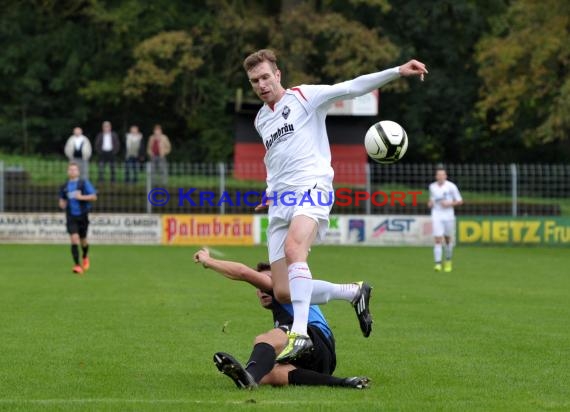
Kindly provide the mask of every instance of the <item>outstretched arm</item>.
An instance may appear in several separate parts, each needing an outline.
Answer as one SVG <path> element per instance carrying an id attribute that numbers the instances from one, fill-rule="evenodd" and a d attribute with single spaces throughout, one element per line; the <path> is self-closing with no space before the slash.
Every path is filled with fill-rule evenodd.
<path id="1" fill-rule="evenodd" d="M 350 81 L 348 81 L 350 98 L 357 97 L 379 88 L 401 76 L 402 77 L 420 76 L 420 78 L 423 82 L 424 75 L 428 73 L 424 64 L 416 60 L 410 60 L 410 61 L 401 66 L 375 73 L 360 76 Z"/>
<path id="2" fill-rule="evenodd" d="M 315 107 L 341 100 L 351 99 L 365 94 L 382 87 L 388 83 L 400 77 L 404 77 L 419 76 L 423 82 L 424 75 L 428 73 L 425 64 L 416 60 L 411 60 L 400 66 L 374 73 L 363 75 L 350 80 L 333 85 L 324 87 L 320 86 L 315 89 L 315 94 L 308 98 L 309 103 Z"/>
<path id="3" fill-rule="evenodd" d="M 243 264 L 236 262 L 216 259 L 211 257 L 207 249 L 202 249 L 194 254 L 194 259 L 195 263 L 201 263 L 205 267 L 213 270 L 232 280 L 244 281 L 264 291 L 270 291 L 273 287 L 271 278 L 265 274 L 254 270 Z"/>

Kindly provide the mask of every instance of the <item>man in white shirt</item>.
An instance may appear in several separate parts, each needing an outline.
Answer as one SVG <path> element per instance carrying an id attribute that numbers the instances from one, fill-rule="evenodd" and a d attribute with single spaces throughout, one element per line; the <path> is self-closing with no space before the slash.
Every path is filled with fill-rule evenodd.
<path id="1" fill-rule="evenodd" d="M 431 209 L 432 225 L 432 229 L 435 243 L 434 250 L 435 271 L 442 271 L 443 240 L 445 240 L 445 260 L 443 266 L 444 272 L 452 272 L 453 237 L 455 230 L 455 218 L 454 207 L 463 204 L 463 200 L 459 191 L 456 185 L 447 179 L 446 169 L 442 168 L 438 168 L 435 175 L 436 181 L 430 184 L 429 189 L 430 198 L 427 206 Z"/>
<path id="2" fill-rule="evenodd" d="M 83 135 L 83 130 L 79 127 L 75 127 L 73 130 L 73 134 L 69 137 L 64 148 L 64 152 L 69 161 L 77 164 L 80 171 L 80 179 L 88 179 L 88 166 L 89 160 L 92 154 L 92 147 L 88 138 Z"/>
<path id="3" fill-rule="evenodd" d="M 111 123 L 105 120 L 102 124 L 102 132 L 99 133 L 96 138 L 95 145 L 96 150 L 99 156 L 99 170 L 98 181 L 103 183 L 105 166 L 108 164 L 110 169 L 110 179 L 113 184 L 115 181 L 115 159 L 120 149 L 120 142 L 117 134 L 112 129 Z"/>
<path id="4" fill-rule="evenodd" d="M 274 294 L 278 302 L 292 301 L 294 320 L 288 336 L 288 344 L 277 358 L 277 362 L 286 362 L 299 356 L 311 348 L 312 343 L 307 334 L 307 324 L 311 295 L 319 292 L 318 286 L 313 284 L 307 261 L 309 249 L 315 240 L 322 238 L 328 226 L 333 193 L 332 183 L 334 174 L 331 164 L 331 155 L 325 121 L 328 110 L 335 101 L 350 99 L 366 94 L 401 76 L 424 76 L 427 72 L 423 63 L 413 60 L 401 66 L 333 85 L 303 85 L 285 90 L 281 84 L 281 73 L 276 64 L 277 59 L 273 51 L 265 49 L 253 53 L 244 60 L 243 66 L 254 91 L 264 103 L 255 120 L 255 126 L 266 148 L 265 163 L 267 171 L 267 189 L 269 204 L 268 250 L 274 281 Z M 359 292 L 359 302 L 355 306 L 364 336 L 369 336 L 372 324 L 368 308 L 370 287 Z M 285 193 L 293 193 L 294 201 L 288 196 L 287 203 L 282 201 Z"/>

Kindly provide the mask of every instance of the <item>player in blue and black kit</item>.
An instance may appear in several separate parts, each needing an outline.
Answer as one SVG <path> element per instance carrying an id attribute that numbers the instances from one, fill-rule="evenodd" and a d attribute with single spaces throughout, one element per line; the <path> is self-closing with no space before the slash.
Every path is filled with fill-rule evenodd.
<path id="1" fill-rule="evenodd" d="M 88 215 L 91 208 L 91 203 L 97 200 L 96 190 L 91 183 L 87 180 L 79 178 L 80 174 L 78 163 L 71 162 L 67 167 L 68 181 L 61 187 L 59 197 L 59 208 L 66 210 L 66 220 L 67 232 L 69 233 L 71 242 L 71 251 L 74 261 L 73 272 L 80 274 L 89 269 L 90 265 L 88 254 L 88 246 L 87 236 L 89 221 Z M 79 263 L 79 245 L 81 245 L 82 251 L 82 264 Z"/>
<path id="2" fill-rule="evenodd" d="M 287 334 L 293 322 L 293 309 L 291 304 L 278 303 L 271 290 L 273 286 L 269 263 L 260 263 L 255 270 L 240 263 L 212 258 L 205 248 L 194 254 L 194 260 L 230 279 L 248 282 L 257 288 L 257 295 L 263 307 L 272 311 L 274 324 L 274 328 L 256 337 L 252 352 L 245 367 L 227 353 L 217 352 L 214 356 L 214 362 L 220 372 L 231 378 L 239 389 L 249 389 L 262 385 L 282 386 L 287 385 L 324 385 L 362 389 L 368 387 L 369 379 L 365 377 L 357 377 L 343 378 L 332 376 L 336 366 L 335 339 L 318 305 L 310 304 L 308 323 L 308 332 L 313 344 L 312 349 L 296 359 L 283 363 L 276 363 L 276 355 L 287 345 Z"/>

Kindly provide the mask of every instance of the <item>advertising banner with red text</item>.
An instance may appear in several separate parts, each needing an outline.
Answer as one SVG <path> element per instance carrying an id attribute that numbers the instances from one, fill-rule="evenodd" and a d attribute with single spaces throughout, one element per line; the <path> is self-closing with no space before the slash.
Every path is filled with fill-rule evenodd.
<path id="1" fill-rule="evenodd" d="M 200 246 L 209 245 L 250 245 L 254 244 L 254 227 L 253 223 L 254 219 L 253 215 L 162 215 L 162 244 L 171 245 L 196 245 Z"/>

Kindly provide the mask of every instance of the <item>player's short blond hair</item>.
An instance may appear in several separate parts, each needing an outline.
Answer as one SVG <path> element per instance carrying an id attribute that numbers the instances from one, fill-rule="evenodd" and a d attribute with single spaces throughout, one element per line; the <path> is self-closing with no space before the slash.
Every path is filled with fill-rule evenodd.
<path id="1" fill-rule="evenodd" d="M 270 49 L 262 49 L 253 53 L 246 57 L 243 63 L 243 67 L 247 73 L 249 71 L 258 65 L 263 62 L 268 62 L 274 73 L 277 69 L 277 59 L 276 55 L 274 51 Z"/>

